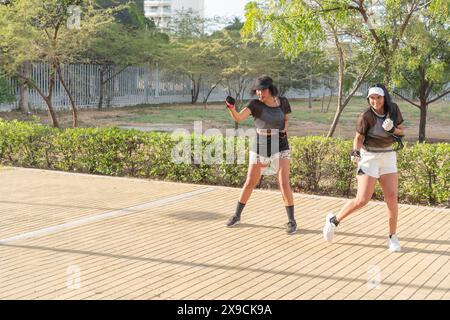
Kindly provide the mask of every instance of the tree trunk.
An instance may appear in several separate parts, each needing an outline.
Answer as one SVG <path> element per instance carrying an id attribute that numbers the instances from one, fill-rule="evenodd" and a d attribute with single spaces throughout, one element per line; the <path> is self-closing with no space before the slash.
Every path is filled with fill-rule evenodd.
<path id="1" fill-rule="evenodd" d="M 344 109 L 339 106 L 338 106 L 336 110 L 336 112 L 331 126 L 327 135 L 327 137 L 332 137 L 334 133 L 336 128 L 341 114 L 343 110 Z M 339 105 L 339 101 L 338 104 Z"/>
<path id="2" fill-rule="evenodd" d="M 20 78 L 26 82 L 28 86 L 33 87 L 47 104 L 48 114 L 53 127 L 58 128 L 59 128 L 59 124 L 57 119 L 56 114 L 52 106 L 52 100 L 51 102 L 53 89 L 55 82 L 55 71 L 53 67 L 53 65 L 51 65 L 50 75 L 49 76 L 49 80 L 48 95 L 45 95 L 43 91 L 37 86 L 33 80 L 27 77 L 25 77 L 19 73 L 17 74 Z"/>
<path id="3" fill-rule="evenodd" d="M 308 104 L 308 108 L 311 109 L 312 109 L 312 76 L 310 75 L 309 83 L 309 87 Z"/>
<path id="4" fill-rule="evenodd" d="M 341 47 L 339 46 L 337 41 L 336 40 L 336 44 L 338 51 L 338 60 L 339 64 L 338 69 L 338 98 L 336 112 L 331 126 L 327 134 L 327 137 L 332 137 L 336 128 L 341 114 L 343 109 L 342 105 L 343 97 L 344 74 L 345 65 L 344 60 L 344 55 Z"/>
<path id="5" fill-rule="evenodd" d="M 28 86 L 26 82 L 23 82 L 20 86 L 19 90 L 20 90 L 19 108 L 22 112 L 26 113 L 30 113 L 29 102 L 29 97 Z M 30 64 L 30 62 L 24 62 L 20 70 L 20 72 L 21 76 L 25 78 L 29 78 Z"/>
<path id="6" fill-rule="evenodd" d="M 47 96 L 49 97 L 43 97 L 43 98 L 47 105 L 48 109 L 48 113 L 50 118 L 52 122 L 52 126 L 56 128 L 59 128 L 59 124 L 57 119 L 56 114 L 52 106 L 51 96 Z"/>
<path id="7" fill-rule="evenodd" d="M 194 77 L 192 75 L 191 78 L 192 87 L 190 91 L 191 93 L 191 104 L 192 104 L 196 103 L 194 101 L 194 94 L 195 96 L 194 92 L 196 91 L 196 82 Z"/>
<path id="8" fill-rule="evenodd" d="M 353 87 L 347 95 L 348 96 L 344 99 L 343 93 L 344 79 L 345 64 L 344 57 L 344 53 L 339 43 L 336 30 L 334 31 L 335 43 L 337 48 L 338 54 L 338 60 L 339 64 L 338 71 L 338 98 L 337 107 L 334 119 L 329 131 L 326 137 L 332 137 L 336 128 L 338 122 L 341 114 L 344 109 L 367 76 L 373 71 L 377 64 L 376 61 L 376 56 L 372 56 L 372 60 L 367 65 L 365 70 L 361 73 L 357 79 L 353 84 Z"/>
<path id="9" fill-rule="evenodd" d="M 241 97 L 240 93 L 242 88 L 241 87 L 241 83 L 239 80 L 238 85 L 238 87 L 235 94 L 236 103 L 235 106 L 235 110 L 239 113 L 241 110 L 241 104 L 242 102 L 240 98 L 242 98 Z M 239 123 L 235 121 L 235 130 L 238 130 L 239 128 Z"/>
<path id="10" fill-rule="evenodd" d="M 54 65 L 52 63 L 50 66 L 49 83 L 48 96 L 45 97 L 42 95 L 47 104 L 48 108 L 48 112 L 52 122 L 52 125 L 57 128 L 59 128 L 59 124 L 57 120 L 56 114 L 52 106 L 52 94 L 55 83 L 55 78 L 56 78 Z"/>
<path id="11" fill-rule="evenodd" d="M 325 91 L 324 89 L 323 94 L 321 101 L 321 113 L 323 113 L 324 109 L 324 103 L 325 95 Z"/>
<path id="12" fill-rule="evenodd" d="M 61 65 L 57 61 L 54 66 L 58 74 L 60 82 L 63 86 L 67 95 L 68 95 L 71 105 L 73 120 L 72 124 L 74 128 L 76 128 L 78 124 L 77 112 L 77 108 L 76 107 L 75 102 L 71 93 L 63 78 L 62 72 L 61 69 Z"/>
<path id="13" fill-rule="evenodd" d="M 428 106 L 426 101 L 421 101 L 420 112 L 419 134 L 419 142 L 424 142 L 426 137 L 426 124 L 427 112 L 427 108 Z"/>
<path id="14" fill-rule="evenodd" d="M 211 87 L 206 96 L 203 102 L 204 103 L 204 107 L 206 110 L 207 106 L 207 102 L 209 98 L 209 97 L 212 92 L 217 86 L 220 82 L 220 81 L 216 83 L 212 86 Z"/>
<path id="15" fill-rule="evenodd" d="M 384 84 L 388 90 L 391 90 L 390 86 L 391 76 L 390 71 L 391 73 L 391 68 L 389 59 L 386 57 L 385 56 L 384 71 Z"/>
<path id="16" fill-rule="evenodd" d="M 191 104 L 195 104 L 197 102 L 198 98 L 201 81 L 201 75 L 196 82 L 194 76 L 192 76 L 191 79 L 193 86 L 193 87 L 191 90 Z"/>
<path id="17" fill-rule="evenodd" d="M 426 79 L 426 72 L 425 68 L 421 67 L 419 69 L 419 73 L 421 81 L 420 82 L 420 86 L 418 91 L 419 95 L 420 107 L 420 112 L 419 135 L 419 142 L 424 142 L 425 140 L 425 135 L 426 121 L 428 102 L 427 103 L 429 91 L 429 83 Z"/>
<path id="18" fill-rule="evenodd" d="M 201 83 L 201 79 L 200 77 L 197 83 L 197 87 L 195 92 L 194 93 L 194 97 L 193 104 L 195 104 L 198 100 L 199 92 Z"/>
<path id="19" fill-rule="evenodd" d="M 99 77 L 100 75 L 99 83 L 100 87 L 99 88 L 99 96 L 98 107 L 99 111 L 102 107 L 104 95 L 104 79 L 105 67 L 103 66 L 100 67 L 100 72 Z"/>
<path id="20" fill-rule="evenodd" d="M 28 87 L 26 83 L 22 83 L 19 88 L 20 91 L 19 108 L 23 113 L 28 113 L 30 112 L 29 105 L 29 98 Z"/>
<path id="21" fill-rule="evenodd" d="M 327 107 L 325 113 L 328 113 L 330 105 L 332 100 L 333 94 L 333 90 L 331 87 L 330 92 L 330 97 L 328 101 Z"/>

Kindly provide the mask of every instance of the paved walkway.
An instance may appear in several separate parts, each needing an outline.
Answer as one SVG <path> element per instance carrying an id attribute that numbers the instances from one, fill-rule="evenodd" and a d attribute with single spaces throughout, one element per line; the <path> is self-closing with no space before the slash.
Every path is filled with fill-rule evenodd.
<path id="1" fill-rule="evenodd" d="M 400 253 L 390 253 L 386 248 L 387 218 L 383 204 L 372 202 L 340 225 L 335 243 L 329 244 L 322 240 L 321 232 L 326 212 L 338 210 L 347 200 L 343 199 L 295 194 L 296 212 L 300 230 L 296 235 L 285 235 L 286 216 L 280 192 L 256 190 L 243 213 L 243 223 L 235 228 L 224 228 L 225 221 L 234 210 L 240 189 L 97 176 L 18 168 L 0 168 L 0 299 L 333 299 L 450 299 L 450 232 L 450 210 L 406 205 L 400 206 L 399 235 L 404 250 Z"/>

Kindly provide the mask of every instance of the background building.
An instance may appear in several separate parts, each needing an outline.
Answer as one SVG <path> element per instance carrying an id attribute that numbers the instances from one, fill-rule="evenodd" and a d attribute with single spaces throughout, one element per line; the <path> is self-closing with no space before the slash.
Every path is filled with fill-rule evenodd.
<path id="1" fill-rule="evenodd" d="M 204 0 L 144 0 L 144 13 L 147 18 L 153 19 L 157 26 L 161 28 L 167 28 L 171 18 L 179 11 L 191 11 L 196 14 L 203 18 L 204 16 Z"/>

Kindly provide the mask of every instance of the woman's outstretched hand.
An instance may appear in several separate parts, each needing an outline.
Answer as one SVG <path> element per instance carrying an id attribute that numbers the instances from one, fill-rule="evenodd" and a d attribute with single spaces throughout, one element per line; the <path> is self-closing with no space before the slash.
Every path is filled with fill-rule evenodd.
<path id="1" fill-rule="evenodd" d="M 226 104 L 228 108 L 232 109 L 233 107 L 234 109 L 235 103 L 235 99 L 233 97 L 229 96 L 228 95 L 225 101 Z"/>
<path id="2" fill-rule="evenodd" d="M 357 163 L 361 160 L 361 155 L 359 150 L 353 149 L 350 154 L 351 158 L 351 161 Z"/>

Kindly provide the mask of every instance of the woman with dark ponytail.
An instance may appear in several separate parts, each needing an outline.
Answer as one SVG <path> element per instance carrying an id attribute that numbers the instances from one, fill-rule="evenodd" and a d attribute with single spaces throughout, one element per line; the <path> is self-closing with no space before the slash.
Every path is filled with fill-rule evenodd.
<path id="1" fill-rule="evenodd" d="M 324 239 L 331 242 L 334 237 L 335 229 L 344 218 L 366 205 L 372 197 L 377 179 L 381 185 L 388 212 L 389 228 L 388 247 L 389 251 L 401 251 L 401 246 L 396 235 L 398 215 L 398 179 L 396 154 L 393 145 L 394 141 L 405 134 L 402 115 L 398 106 L 392 101 L 388 91 L 383 84 L 377 84 L 369 89 L 367 97 L 369 108 L 358 116 L 356 128 L 356 132 L 351 153 L 351 160 L 357 163 L 357 193 L 356 198 L 345 205 L 338 214 L 329 213 L 326 217 L 323 233 Z"/>
<path id="2" fill-rule="evenodd" d="M 243 121 L 251 115 L 254 117 L 256 129 L 256 143 L 252 145 L 249 158 L 249 167 L 246 180 L 237 205 L 235 213 L 231 216 L 226 225 L 230 227 L 236 226 L 240 223 L 242 210 L 250 197 L 253 190 L 261 179 L 262 169 L 266 168 L 269 164 L 274 166 L 286 209 L 288 220 L 286 227 L 287 234 L 294 234 L 297 229 L 297 225 L 294 215 L 294 201 L 289 179 L 290 173 L 290 163 L 291 155 L 286 131 L 288 126 L 288 114 L 292 112 L 288 99 L 278 96 L 278 89 L 273 84 L 273 80 L 268 76 L 265 75 L 257 78 L 251 92 L 259 98 L 252 100 L 239 114 L 234 108 L 234 99 L 227 99 L 226 104 L 233 119 L 237 122 Z"/>

